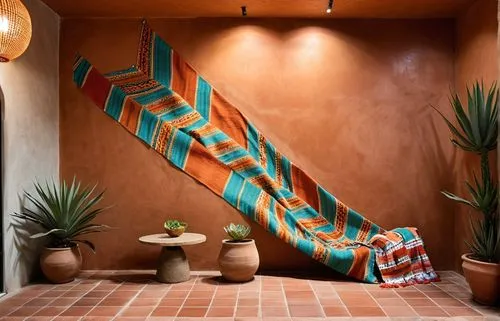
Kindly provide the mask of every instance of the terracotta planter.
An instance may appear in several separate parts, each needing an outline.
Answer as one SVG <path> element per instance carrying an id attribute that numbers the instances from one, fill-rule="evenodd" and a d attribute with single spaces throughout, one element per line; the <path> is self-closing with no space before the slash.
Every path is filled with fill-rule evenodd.
<path id="1" fill-rule="evenodd" d="M 465 277 L 468 282 L 473 294 L 473 299 L 482 304 L 491 305 L 500 304 L 500 264 L 482 262 L 470 258 L 470 254 L 465 254 L 461 256 L 463 261 L 462 266 Z"/>
<path id="2" fill-rule="evenodd" d="M 48 280 L 54 283 L 65 283 L 73 281 L 75 277 L 79 274 L 81 268 L 82 260 L 81 254 L 78 245 L 68 248 L 44 248 L 40 258 L 41 269 Z"/>
<path id="3" fill-rule="evenodd" d="M 222 240 L 222 247 L 218 259 L 221 274 L 226 280 L 234 282 L 244 282 L 252 280 L 259 266 L 259 255 L 255 243 L 253 239 L 250 239 L 239 242 L 235 242 L 230 240 Z"/>

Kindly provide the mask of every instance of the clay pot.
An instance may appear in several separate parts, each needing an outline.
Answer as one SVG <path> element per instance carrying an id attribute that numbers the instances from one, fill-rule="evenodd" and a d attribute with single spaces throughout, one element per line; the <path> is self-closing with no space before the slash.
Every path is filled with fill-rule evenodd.
<path id="1" fill-rule="evenodd" d="M 42 251 L 40 259 L 41 269 L 48 280 L 54 283 L 65 283 L 73 281 L 75 277 L 79 274 L 81 268 L 82 260 L 81 253 L 77 244 L 76 246 L 65 248 L 49 248 L 45 247 Z"/>
<path id="2" fill-rule="evenodd" d="M 186 228 L 185 226 L 181 226 L 181 227 L 174 229 L 165 228 L 166 233 L 171 237 L 178 237 L 184 233 Z"/>
<path id="3" fill-rule="evenodd" d="M 234 282 L 244 282 L 252 280 L 259 266 L 259 255 L 254 240 L 250 239 L 237 242 L 227 239 L 222 241 L 222 247 L 218 259 L 221 274 L 226 280 Z"/>
<path id="4" fill-rule="evenodd" d="M 462 266 L 465 277 L 472 291 L 474 300 L 482 304 L 489 305 L 500 304 L 500 264 L 490 263 L 480 261 L 472 259 L 470 254 L 465 254 L 461 256 L 463 261 Z"/>

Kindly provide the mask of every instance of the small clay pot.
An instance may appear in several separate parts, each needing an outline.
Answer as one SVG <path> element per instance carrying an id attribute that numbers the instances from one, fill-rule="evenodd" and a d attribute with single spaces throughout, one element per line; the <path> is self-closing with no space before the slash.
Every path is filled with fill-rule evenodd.
<path id="1" fill-rule="evenodd" d="M 73 281 L 80 271 L 82 263 L 81 253 L 78 245 L 73 245 L 75 246 L 64 248 L 49 248 L 45 247 L 42 251 L 40 259 L 41 268 L 47 279 L 53 283 L 65 283 Z"/>
<path id="2" fill-rule="evenodd" d="M 234 282 L 246 282 L 252 280 L 259 266 L 259 255 L 255 243 L 253 239 L 244 240 L 236 242 L 231 240 L 222 240 L 222 247 L 218 259 L 220 271 L 224 279 Z"/>
<path id="3" fill-rule="evenodd" d="M 167 234 L 171 237 L 178 237 L 184 233 L 186 229 L 186 226 L 181 226 L 181 227 L 174 229 L 169 229 L 165 227 L 165 230 Z"/>
<path id="4" fill-rule="evenodd" d="M 495 305 L 500 304 L 500 264 L 483 262 L 471 258 L 471 254 L 465 254 L 461 256 L 463 261 L 462 266 L 465 277 L 472 291 L 473 297 L 474 300 L 482 304 L 489 305 Z"/>

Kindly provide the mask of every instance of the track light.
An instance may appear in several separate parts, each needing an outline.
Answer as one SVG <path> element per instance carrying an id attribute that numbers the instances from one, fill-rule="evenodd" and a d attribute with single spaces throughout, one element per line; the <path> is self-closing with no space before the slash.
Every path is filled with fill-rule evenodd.
<path id="1" fill-rule="evenodd" d="M 333 4 L 333 0 L 329 0 L 328 5 L 326 12 L 328 14 L 330 14 L 332 12 Z"/>
<path id="2" fill-rule="evenodd" d="M 247 11 L 246 6 L 242 6 L 241 8 L 242 16 L 247 16 Z"/>

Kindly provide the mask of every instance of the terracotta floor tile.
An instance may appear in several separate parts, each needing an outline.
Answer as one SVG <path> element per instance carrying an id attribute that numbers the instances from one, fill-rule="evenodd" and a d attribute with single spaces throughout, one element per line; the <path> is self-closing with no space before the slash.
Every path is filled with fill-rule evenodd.
<path id="1" fill-rule="evenodd" d="M 178 316 L 181 317 L 201 317 L 205 316 L 206 313 L 208 308 L 204 307 L 184 307 L 179 311 Z"/>
<path id="2" fill-rule="evenodd" d="M 189 292 L 187 291 L 169 291 L 165 294 L 164 298 L 185 298 L 187 297 Z"/>
<path id="3" fill-rule="evenodd" d="M 238 298 L 241 299 L 258 299 L 260 296 L 260 292 L 258 291 L 240 291 L 238 294 Z"/>
<path id="4" fill-rule="evenodd" d="M 83 316 L 87 314 L 93 307 L 81 306 L 71 306 L 60 314 L 60 316 Z"/>
<path id="5" fill-rule="evenodd" d="M 79 290 L 71 290 L 64 292 L 64 293 L 61 297 L 67 298 L 68 297 L 74 298 L 77 297 L 81 297 L 87 293 L 89 291 Z"/>
<path id="6" fill-rule="evenodd" d="M 328 317 L 349 317 L 350 315 L 348 311 L 345 307 L 332 307 L 326 306 L 328 307 L 323 307 L 324 312 L 327 318 Z"/>
<path id="7" fill-rule="evenodd" d="M 30 316 L 37 312 L 42 307 L 36 307 L 22 306 L 17 309 L 13 311 L 8 315 L 16 317 L 19 316 L 25 317 Z"/>
<path id="8" fill-rule="evenodd" d="M 427 298 L 413 298 L 409 299 L 405 299 L 405 300 L 409 305 L 413 307 L 416 306 L 436 306 L 436 304 L 434 302 Z"/>
<path id="9" fill-rule="evenodd" d="M 49 317 L 51 316 L 53 317 L 58 315 L 67 309 L 64 307 L 57 307 L 51 306 L 49 307 L 45 307 L 33 314 L 35 316 L 45 316 Z"/>
<path id="10" fill-rule="evenodd" d="M 415 306 L 413 308 L 419 316 L 426 317 L 447 317 L 449 316 L 444 310 L 439 307 L 435 306 L 434 307 L 420 306 Z"/>
<path id="11" fill-rule="evenodd" d="M 131 306 L 157 306 L 160 301 L 160 299 L 158 298 L 135 298 L 128 304 Z"/>
<path id="12" fill-rule="evenodd" d="M 434 298 L 432 299 L 438 306 L 445 307 L 465 307 L 464 303 L 456 299 L 450 298 Z"/>
<path id="13" fill-rule="evenodd" d="M 430 298 L 453 298 L 448 293 L 441 291 L 437 291 L 435 292 L 425 292 L 425 295 Z"/>
<path id="14" fill-rule="evenodd" d="M 157 317 L 161 317 L 176 316 L 179 310 L 179 307 L 158 307 L 151 312 L 151 316 Z"/>
<path id="15" fill-rule="evenodd" d="M 58 298 L 57 298 L 52 301 L 51 300 L 50 306 L 56 306 L 67 307 L 72 305 L 79 299 L 75 298 L 65 297 L 60 297 Z"/>
<path id="16" fill-rule="evenodd" d="M 207 307 L 210 305 L 211 301 L 211 299 L 209 298 L 189 298 L 189 297 L 185 300 L 184 305 L 184 306 L 201 307 Z"/>
<path id="17" fill-rule="evenodd" d="M 286 298 L 313 298 L 315 297 L 314 292 L 310 291 L 287 291 L 289 292 L 285 292 Z"/>
<path id="18" fill-rule="evenodd" d="M 163 299 L 159 302 L 158 306 L 167 306 L 180 307 L 183 303 L 185 299 Z"/>
<path id="19" fill-rule="evenodd" d="M 414 310 L 407 306 L 384 306 L 383 309 L 387 315 L 387 316 L 392 317 L 409 317 L 418 315 L 414 311 Z"/>
<path id="20" fill-rule="evenodd" d="M 427 296 L 423 293 L 418 291 L 396 291 L 398 295 L 406 299 L 424 298 Z"/>
<path id="21" fill-rule="evenodd" d="M 288 311 L 286 307 L 262 307 L 262 316 L 265 317 L 286 317 L 289 315 Z"/>
<path id="22" fill-rule="evenodd" d="M 235 313 L 236 317 L 258 317 L 259 309 L 258 307 L 246 307 L 238 306 Z"/>
<path id="23" fill-rule="evenodd" d="M 139 293 L 137 296 L 139 298 L 162 298 L 167 292 L 167 290 L 144 290 L 140 292 Z"/>
<path id="24" fill-rule="evenodd" d="M 235 309 L 232 307 L 211 307 L 208 311 L 206 315 L 208 317 L 233 317 L 234 315 Z"/>
<path id="25" fill-rule="evenodd" d="M 83 298 L 78 300 L 72 305 L 77 306 L 94 306 L 98 304 L 102 299 L 98 298 Z"/>
<path id="26" fill-rule="evenodd" d="M 363 307 L 355 306 L 353 307 L 347 307 L 350 313 L 353 317 L 381 317 L 386 316 L 384 312 L 378 307 Z"/>
<path id="27" fill-rule="evenodd" d="M 131 298 L 137 295 L 138 292 L 134 291 L 114 291 L 110 293 L 107 298 Z"/>
<path id="28" fill-rule="evenodd" d="M 41 307 L 46 305 L 54 300 L 54 298 L 35 298 L 25 303 L 24 306 L 39 306 Z"/>
<path id="29" fill-rule="evenodd" d="M 38 296 L 41 298 L 52 298 L 59 297 L 65 293 L 67 291 L 57 290 L 52 290 L 45 292 Z"/>
<path id="30" fill-rule="evenodd" d="M 285 300 L 283 299 L 262 299 L 261 302 L 261 306 L 264 307 L 281 307 L 286 305 Z"/>
<path id="31" fill-rule="evenodd" d="M 257 298 L 241 298 L 241 296 L 238 300 L 237 305 L 240 306 L 258 306 L 259 304 L 259 299 Z"/>
<path id="32" fill-rule="evenodd" d="M 453 317 L 460 316 L 481 316 L 481 314 L 474 310 L 468 307 L 443 307 L 443 308 L 449 315 Z"/>
<path id="33" fill-rule="evenodd" d="M 212 298 L 214 293 L 213 291 L 191 291 L 188 296 L 188 298 Z"/>
<path id="34" fill-rule="evenodd" d="M 143 306 L 139 307 L 129 307 L 122 311 L 120 314 L 121 317 L 147 317 L 155 308 L 152 306 Z"/>
<path id="35" fill-rule="evenodd" d="M 40 316 L 32 316 L 22 320 L 25 321 L 50 321 L 55 318 L 54 317 Z"/>
<path id="36" fill-rule="evenodd" d="M 319 298 L 319 301 L 321 305 L 326 306 L 342 306 L 344 305 L 340 298 Z"/>
<path id="37" fill-rule="evenodd" d="M 82 318 L 81 321 L 110 321 L 114 319 L 114 317 L 106 316 L 86 316 Z"/>
<path id="38" fill-rule="evenodd" d="M 129 298 L 109 298 L 109 297 L 104 299 L 97 304 L 100 306 L 122 306 L 127 304 L 130 300 Z"/>
<path id="39" fill-rule="evenodd" d="M 387 306 L 404 306 L 408 307 L 408 303 L 404 300 L 400 298 L 378 298 L 376 300 L 378 304 L 384 307 Z"/>
<path id="40" fill-rule="evenodd" d="M 96 291 L 92 290 L 84 295 L 84 298 L 103 298 L 109 294 L 109 291 Z"/>
<path id="41" fill-rule="evenodd" d="M 114 316 L 120 311 L 122 307 L 120 306 L 98 306 L 93 309 L 86 315 L 91 316 Z"/>
<path id="42" fill-rule="evenodd" d="M 318 305 L 301 305 L 297 306 L 293 305 L 288 306 L 288 307 L 291 317 L 324 317 L 323 311 L 321 307 Z"/>
<path id="43" fill-rule="evenodd" d="M 235 306 L 236 304 L 236 298 L 230 299 L 220 299 L 214 298 L 212 302 L 212 306 Z"/>
<path id="44" fill-rule="evenodd" d="M 371 291 L 369 292 L 372 297 L 377 298 L 399 298 L 399 297 L 395 291 L 391 289 L 385 289 L 383 290 Z"/>
<path id="45" fill-rule="evenodd" d="M 374 307 L 378 306 L 374 299 L 364 296 L 366 297 L 341 297 L 341 299 L 344 303 L 346 306 L 353 307 L 359 306 L 364 307 Z"/>

